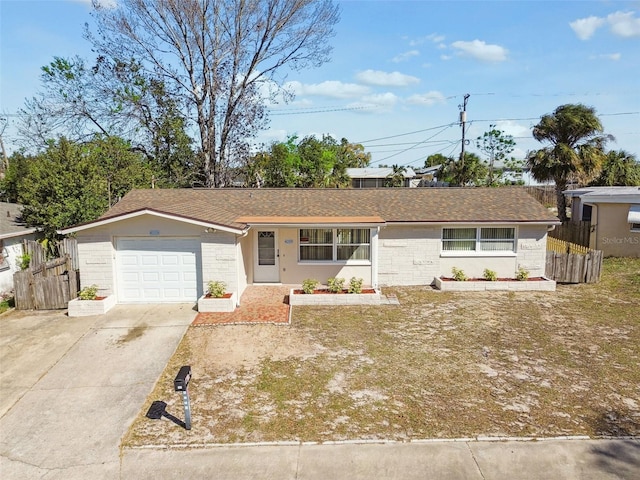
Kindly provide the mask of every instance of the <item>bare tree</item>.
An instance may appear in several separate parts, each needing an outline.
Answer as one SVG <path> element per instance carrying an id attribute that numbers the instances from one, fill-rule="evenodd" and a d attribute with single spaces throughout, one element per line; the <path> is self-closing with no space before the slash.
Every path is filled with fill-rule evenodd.
<path id="1" fill-rule="evenodd" d="M 160 75 L 163 82 L 179 95 L 199 133 L 199 145 L 203 159 L 203 184 L 208 187 L 222 187 L 231 161 L 239 161 L 248 151 L 249 140 L 267 125 L 264 88 L 269 85 L 281 85 L 286 69 L 300 69 L 320 65 L 327 61 L 331 50 L 327 42 L 339 17 L 337 7 L 329 0 L 119 0 L 115 9 L 93 0 L 98 31 L 93 35 L 87 30 L 87 36 L 101 55 L 116 59 L 137 58 L 150 75 Z"/>

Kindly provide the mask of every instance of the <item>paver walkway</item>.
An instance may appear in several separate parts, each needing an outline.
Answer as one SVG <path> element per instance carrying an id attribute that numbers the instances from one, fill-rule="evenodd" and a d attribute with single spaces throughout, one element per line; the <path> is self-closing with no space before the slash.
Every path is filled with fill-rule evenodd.
<path id="1" fill-rule="evenodd" d="M 227 324 L 264 323 L 287 324 L 289 320 L 290 307 L 288 297 L 291 286 L 277 285 L 249 285 L 241 296 L 240 306 L 232 312 L 210 312 L 198 313 L 193 323 L 193 326 Z"/>

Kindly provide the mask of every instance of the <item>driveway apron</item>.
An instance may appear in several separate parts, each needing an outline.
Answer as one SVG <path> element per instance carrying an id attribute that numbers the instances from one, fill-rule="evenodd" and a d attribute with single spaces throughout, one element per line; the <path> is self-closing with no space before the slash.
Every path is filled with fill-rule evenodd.
<path id="1" fill-rule="evenodd" d="M 137 414 L 140 408 L 195 315 L 192 304 L 170 305 L 118 305 L 104 316 L 71 319 L 62 314 L 44 316 L 36 314 L 22 317 L 17 321 L 2 319 L 1 367 L 3 384 L 6 376 L 13 396 L 0 405 L 0 470 L 2 478 L 93 479 L 118 479 L 120 467 L 120 439 Z M 21 346 L 26 348 L 22 354 L 16 352 Z"/>

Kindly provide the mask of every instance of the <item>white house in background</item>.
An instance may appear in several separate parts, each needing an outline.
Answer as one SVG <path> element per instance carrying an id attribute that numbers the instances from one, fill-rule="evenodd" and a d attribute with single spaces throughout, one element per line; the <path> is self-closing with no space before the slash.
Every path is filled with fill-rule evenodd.
<path id="1" fill-rule="evenodd" d="M 238 300 L 248 284 L 300 284 L 309 277 L 325 283 L 329 277 L 362 278 L 368 286 L 413 285 L 431 285 L 439 275 L 450 276 L 452 267 L 462 268 L 470 277 L 481 277 L 485 268 L 496 271 L 499 277 L 513 277 L 519 266 L 527 269 L 533 277 L 545 275 L 547 230 L 559 220 L 532 197 L 518 189 L 450 188 L 383 188 L 379 189 L 174 189 L 133 190 L 98 220 L 60 230 L 62 234 L 77 234 L 81 286 L 98 285 L 101 295 L 115 295 L 120 303 L 195 302 L 211 280 L 225 281 L 228 292 L 236 292 Z"/>
<path id="2" fill-rule="evenodd" d="M 603 256 L 640 257 L 640 187 L 635 186 L 627 187 L 586 187 L 562 192 L 572 199 L 571 212 L 571 221 L 589 221 L 591 225 L 589 248 L 603 251 Z"/>
<path id="3" fill-rule="evenodd" d="M 0 294 L 13 290 L 13 275 L 18 268 L 17 264 L 19 257 L 23 255 L 22 240 L 34 240 L 36 237 L 36 228 L 25 227 L 21 220 L 21 205 L 12 203 L 0 202 Z"/>
<path id="4" fill-rule="evenodd" d="M 368 167 L 364 168 L 347 168 L 346 173 L 352 180 L 352 188 L 375 188 L 386 187 L 389 177 L 393 175 L 393 168 L 389 167 Z M 404 179 L 404 187 L 417 187 L 420 179 L 416 179 L 416 174 L 412 168 L 408 167 L 403 173 Z"/>

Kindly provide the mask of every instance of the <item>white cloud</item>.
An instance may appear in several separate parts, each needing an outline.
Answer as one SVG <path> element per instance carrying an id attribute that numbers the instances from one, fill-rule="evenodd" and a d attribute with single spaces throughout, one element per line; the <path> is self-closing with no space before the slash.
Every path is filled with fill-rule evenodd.
<path id="1" fill-rule="evenodd" d="M 390 111 L 399 101 L 398 97 L 393 93 L 387 92 L 387 93 L 368 95 L 363 97 L 360 102 L 355 102 L 347 106 L 350 108 L 358 108 L 361 113 L 378 113 L 382 111 Z"/>
<path id="2" fill-rule="evenodd" d="M 358 97 L 370 93 L 370 88 L 361 85 L 350 83 L 345 83 L 338 81 L 327 81 L 317 84 L 303 84 L 297 81 L 287 82 L 286 87 L 291 89 L 297 95 L 309 95 L 320 96 L 343 99 Z"/>
<path id="3" fill-rule="evenodd" d="M 438 103 L 445 103 L 445 99 L 444 95 L 440 92 L 436 91 L 432 91 L 422 94 L 416 94 L 411 96 L 407 98 L 406 102 L 410 104 L 427 106 L 431 106 Z"/>
<path id="4" fill-rule="evenodd" d="M 576 34 L 582 40 L 586 40 L 592 37 L 595 33 L 597 29 L 602 27 L 606 24 L 608 24 L 612 33 L 615 35 L 626 38 L 636 37 L 640 37 L 640 18 L 635 18 L 635 12 L 626 12 L 618 11 L 608 15 L 606 18 L 593 16 L 573 21 L 569 24 Z"/>
<path id="5" fill-rule="evenodd" d="M 362 83 L 368 85 L 401 87 L 419 83 L 420 79 L 414 76 L 406 75 L 396 71 L 392 73 L 368 69 L 370 70 L 360 71 L 356 76 L 357 80 Z"/>
<path id="6" fill-rule="evenodd" d="M 589 16 L 591 17 L 579 19 L 574 21 L 569 24 L 578 37 L 578 38 L 582 40 L 586 40 L 590 38 L 595 32 L 599 28 L 604 25 L 605 21 L 603 18 L 598 17 L 594 16 Z"/>
<path id="7" fill-rule="evenodd" d="M 439 57 L 444 61 L 447 61 L 452 59 L 453 57 L 449 55 L 444 54 Z"/>
<path id="8" fill-rule="evenodd" d="M 445 40 L 445 36 L 440 34 L 432 33 L 432 34 L 422 37 L 414 39 L 409 41 L 409 46 L 416 46 L 421 45 L 427 42 L 440 43 Z"/>
<path id="9" fill-rule="evenodd" d="M 620 60 L 622 54 L 618 53 L 612 53 L 610 54 L 605 54 L 595 55 L 588 57 L 592 60 L 598 60 L 602 59 L 607 60 L 616 61 Z"/>
<path id="10" fill-rule="evenodd" d="M 464 41 L 457 41 L 452 43 L 451 45 L 454 49 L 458 50 L 460 55 L 467 56 L 483 61 L 490 62 L 497 62 L 506 61 L 508 50 L 498 45 L 488 44 L 485 42 L 477 39 L 470 42 Z"/>
<path id="11" fill-rule="evenodd" d="M 397 63 L 408 61 L 411 57 L 419 56 L 420 52 L 417 50 L 411 50 L 406 52 L 405 52 L 398 55 L 392 59 L 392 62 Z"/>
<path id="12" fill-rule="evenodd" d="M 496 121 L 496 128 L 502 131 L 506 135 L 510 135 L 514 137 L 531 137 L 531 128 L 529 127 L 510 120 Z"/>
<path id="13" fill-rule="evenodd" d="M 640 18 L 635 18 L 635 12 L 624 12 L 618 11 L 607 16 L 607 20 L 610 26 L 612 33 L 619 36 L 627 38 L 640 36 Z"/>

